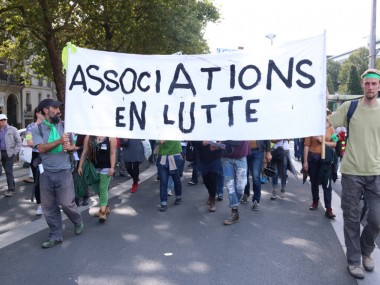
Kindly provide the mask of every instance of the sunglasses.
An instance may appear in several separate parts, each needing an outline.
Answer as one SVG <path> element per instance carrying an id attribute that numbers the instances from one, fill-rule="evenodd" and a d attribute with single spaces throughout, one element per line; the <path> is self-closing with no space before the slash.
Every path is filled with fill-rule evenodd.
<path id="1" fill-rule="evenodd" d="M 6 121 L 8 119 L 0 119 L 0 121 Z"/>

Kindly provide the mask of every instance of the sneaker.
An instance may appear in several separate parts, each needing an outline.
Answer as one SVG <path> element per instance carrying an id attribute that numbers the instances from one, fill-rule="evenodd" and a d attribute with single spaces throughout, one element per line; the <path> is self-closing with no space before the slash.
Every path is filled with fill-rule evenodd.
<path id="1" fill-rule="evenodd" d="M 41 247 L 44 248 L 51 248 L 63 242 L 60 240 L 54 240 L 50 239 L 41 244 Z"/>
<path id="2" fill-rule="evenodd" d="M 248 198 L 250 197 L 246 194 L 245 193 L 240 201 L 241 204 L 247 204 L 248 202 Z"/>
<path id="3" fill-rule="evenodd" d="M 253 201 L 252 210 L 254 211 L 258 211 L 259 209 L 259 205 L 257 201 L 255 201 L 257 200 Z"/>
<path id="4" fill-rule="evenodd" d="M 286 193 L 284 189 L 282 189 L 280 193 L 280 197 L 282 198 L 286 198 Z"/>
<path id="5" fill-rule="evenodd" d="M 132 184 L 131 193 L 135 193 L 137 191 L 138 187 L 138 183 L 134 183 Z"/>
<path id="6" fill-rule="evenodd" d="M 174 204 L 175 205 L 180 205 L 181 203 L 181 198 L 176 198 Z"/>
<path id="7" fill-rule="evenodd" d="M 218 202 L 219 201 L 223 201 L 223 194 L 218 194 L 217 197 Z"/>
<path id="8" fill-rule="evenodd" d="M 309 210 L 316 210 L 318 207 L 318 203 L 316 202 L 314 202 L 310 205 Z"/>
<path id="9" fill-rule="evenodd" d="M 348 265 L 348 269 L 350 274 L 355 278 L 360 279 L 364 279 L 364 274 L 363 270 L 360 266 L 354 265 Z"/>
<path id="10" fill-rule="evenodd" d="M 261 184 L 266 184 L 268 182 L 268 178 L 266 176 L 262 176 L 261 179 Z"/>
<path id="11" fill-rule="evenodd" d="M 168 196 L 172 196 L 173 194 L 172 195 L 172 190 L 169 188 L 168 187 L 167 194 Z"/>
<path id="12" fill-rule="evenodd" d="M 362 259 L 362 263 L 365 270 L 370 272 L 374 270 L 374 263 L 373 259 L 369 256 L 364 256 L 363 254 Z"/>
<path id="13" fill-rule="evenodd" d="M 41 205 L 39 205 L 36 210 L 36 214 L 35 212 L 36 216 L 39 216 L 43 214 L 42 208 Z"/>
<path id="14" fill-rule="evenodd" d="M 326 217 L 330 219 L 332 219 L 336 217 L 335 214 L 334 215 L 331 208 L 327 208 L 325 214 Z"/>
<path id="15" fill-rule="evenodd" d="M 161 212 L 165 212 L 167 209 L 167 205 L 162 205 L 161 203 L 159 211 L 160 209 Z"/>
<path id="16" fill-rule="evenodd" d="M 15 191 L 11 191 L 9 190 L 5 193 L 5 197 L 11 197 L 15 195 Z"/>
<path id="17" fill-rule="evenodd" d="M 273 190 L 271 198 L 271 200 L 275 200 L 277 197 L 277 191 L 275 190 Z"/>
<path id="18" fill-rule="evenodd" d="M 191 180 L 187 183 L 192 186 L 192 185 L 196 185 L 198 183 L 193 181 L 193 180 Z"/>
<path id="19" fill-rule="evenodd" d="M 84 226 L 82 221 L 79 225 L 75 225 L 74 230 L 76 235 L 80 235 L 83 231 Z"/>

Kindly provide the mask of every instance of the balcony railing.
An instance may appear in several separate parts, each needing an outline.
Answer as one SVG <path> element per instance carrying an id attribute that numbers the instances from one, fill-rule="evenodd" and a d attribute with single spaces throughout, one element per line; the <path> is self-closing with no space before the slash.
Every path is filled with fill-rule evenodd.
<path id="1" fill-rule="evenodd" d="M 12 85 L 22 85 L 20 81 L 21 80 L 16 79 L 16 77 L 15 76 L 11 74 L 7 74 L 3 69 L 0 69 L 0 83 Z"/>

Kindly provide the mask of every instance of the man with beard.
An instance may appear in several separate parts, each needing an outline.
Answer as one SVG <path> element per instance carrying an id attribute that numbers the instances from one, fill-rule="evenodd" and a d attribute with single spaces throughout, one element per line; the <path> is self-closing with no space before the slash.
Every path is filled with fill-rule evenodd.
<path id="1" fill-rule="evenodd" d="M 336 112 L 331 115 L 328 119 L 329 123 L 335 128 L 341 126 L 346 127 L 348 138 L 347 144 L 341 165 L 342 180 L 341 181 L 342 188 L 341 205 L 343 211 L 345 244 L 347 248 L 347 258 L 349 273 L 356 278 L 360 279 L 364 279 L 364 273 L 360 265 L 361 257 L 363 266 L 366 271 L 374 271 L 374 262 L 370 256 L 375 248 L 375 242 L 380 230 L 380 153 L 379 149 L 380 141 L 380 105 L 376 98 L 380 87 L 380 71 L 375 69 L 368 69 L 362 76 L 362 87 L 364 91 L 364 97 L 359 101 L 356 109 L 352 116 L 348 126 L 347 117 L 348 110 L 351 102 L 347 102 L 341 105 Z M 360 208 L 359 203 L 363 192 L 368 205 L 368 209 L 367 223 L 360 235 Z"/>
<path id="2" fill-rule="evenodd" d="M 83 223 L 79 212 L 75 203 L 75 194 L 71 168 L 70 152 L 77 150 L 76 146 L 70 142 L 70 138 L 69 134 L 64 133 L 64 126 L 60 119 L 61 112 L 59 108 L 64 103 L 51 99 L 45 99 L 40 102 L 38 107 L 45 119 L 39 126 L 32 129 L 32 134 L 34 145 L 39 151 L 41 158 L 41 163 L 38 167 L 40 172 L 40 180 L 41 202 L 46 221 L 50 228 L 49 239 L 40 245 L 43 248 L 50 248 L 62 242 L 62 220 L 60 207 L 67 216 L 74 224 L 75 230 L 75 234 L 80 235 L 83 230 Z"/>

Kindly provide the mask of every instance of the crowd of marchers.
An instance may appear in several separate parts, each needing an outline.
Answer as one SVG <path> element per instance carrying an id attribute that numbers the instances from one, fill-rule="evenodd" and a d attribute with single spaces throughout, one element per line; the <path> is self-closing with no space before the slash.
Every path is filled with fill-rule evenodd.
<path id="1" fill-rule="evenodd" d="M 84 226 L 78 206 L 82 200 L 82 205 L 88 205 L 90 190 L 99 196 L 99 210 L 96 214 L 100 222 L 105 222 L 111 212 L 108 202 L 108 189 L 118 163 L 121 175 L 128 173 L 133 181 L 131 193 L 138 191 L 140 165 L 146 158 L 157 166 L 157 178 L 160 182 L 159 196 L 160 202 L 159 211 L 164 212 L 168 209 L 168 196 L 175 195 L 174 206 L 182 204 L 182 179 L 185 161 L 191 161 L 193 171 L 189 185 L 197 185 L 200 172 L 208 193 L 207 202 L 209 212 L 216 212 L 216 200 L 222 200 L 224 192 L 228 197 L 231 214 L 224 222 L 224 226 L 239 222 L 239 205 L 247 203 L 252 194 L 252 211 L 260 210 L 261 184 L 270 180 L 272 185 L 271 200 L 286 199 L 287 172 L 297 175 L 289 151 L 290 139 L 279 139 L 255 141 L 162 141 L 117 138 L 65 133 L 60 108 L 64 104 L 51 98 L 40 101 L 34 113 L 34 122 L 26 128 L 25 142 L 32 148 L 30 166 L 34 183 L 33 191 L 37 204 L 36 215 L 44 215 L 50 230 L 48 239 L 42 243 L 41 248 L 50 248 L 63 242 L 61 209 L 73 223 L 75 234 L 83 233 Z M 380 86 L 380 71 L 370 68 L 362 76 L 363 99 L 345 102 L 333 113 L 327 110 L 325 135 L 294 139 L 294 157 L 301 161 L 304 180 L 310 179 L 312 201 L 309 210 L 316 210 L 320 204 L 319 187 L 323 189 L 325 216 L 333 220 L 335 216 L 331 207 L 332 193 L 331 182 L 337 179 L 338 167 L 342 175 L 341 182 L 342 188 L 341 205 L 343 212 L 345 241 L 347 249 L 348 272 L 357 279 L 365 278 L 363 268 L 370 272 L 374 270 L 374 262 L 371 257 L 380 228 L 380 123 L 380 106 L 377 96 Z M 8 188 L 4 197 L 13 197 L 16 192 L 13 174 L 13 163 L 23 144 L 16 128 L 8 125 L 6 114 L 0 114 L 0 140 L 1 162 L 6 175 Z M 367 224 L 360 234 L 360 222 L 363 217 L 359 203 L 364 196 Z M 252 193 L 250 187 L 250 176 L 252 176 Z M 149 155 L 147 149 L 153 150 Z"/>

